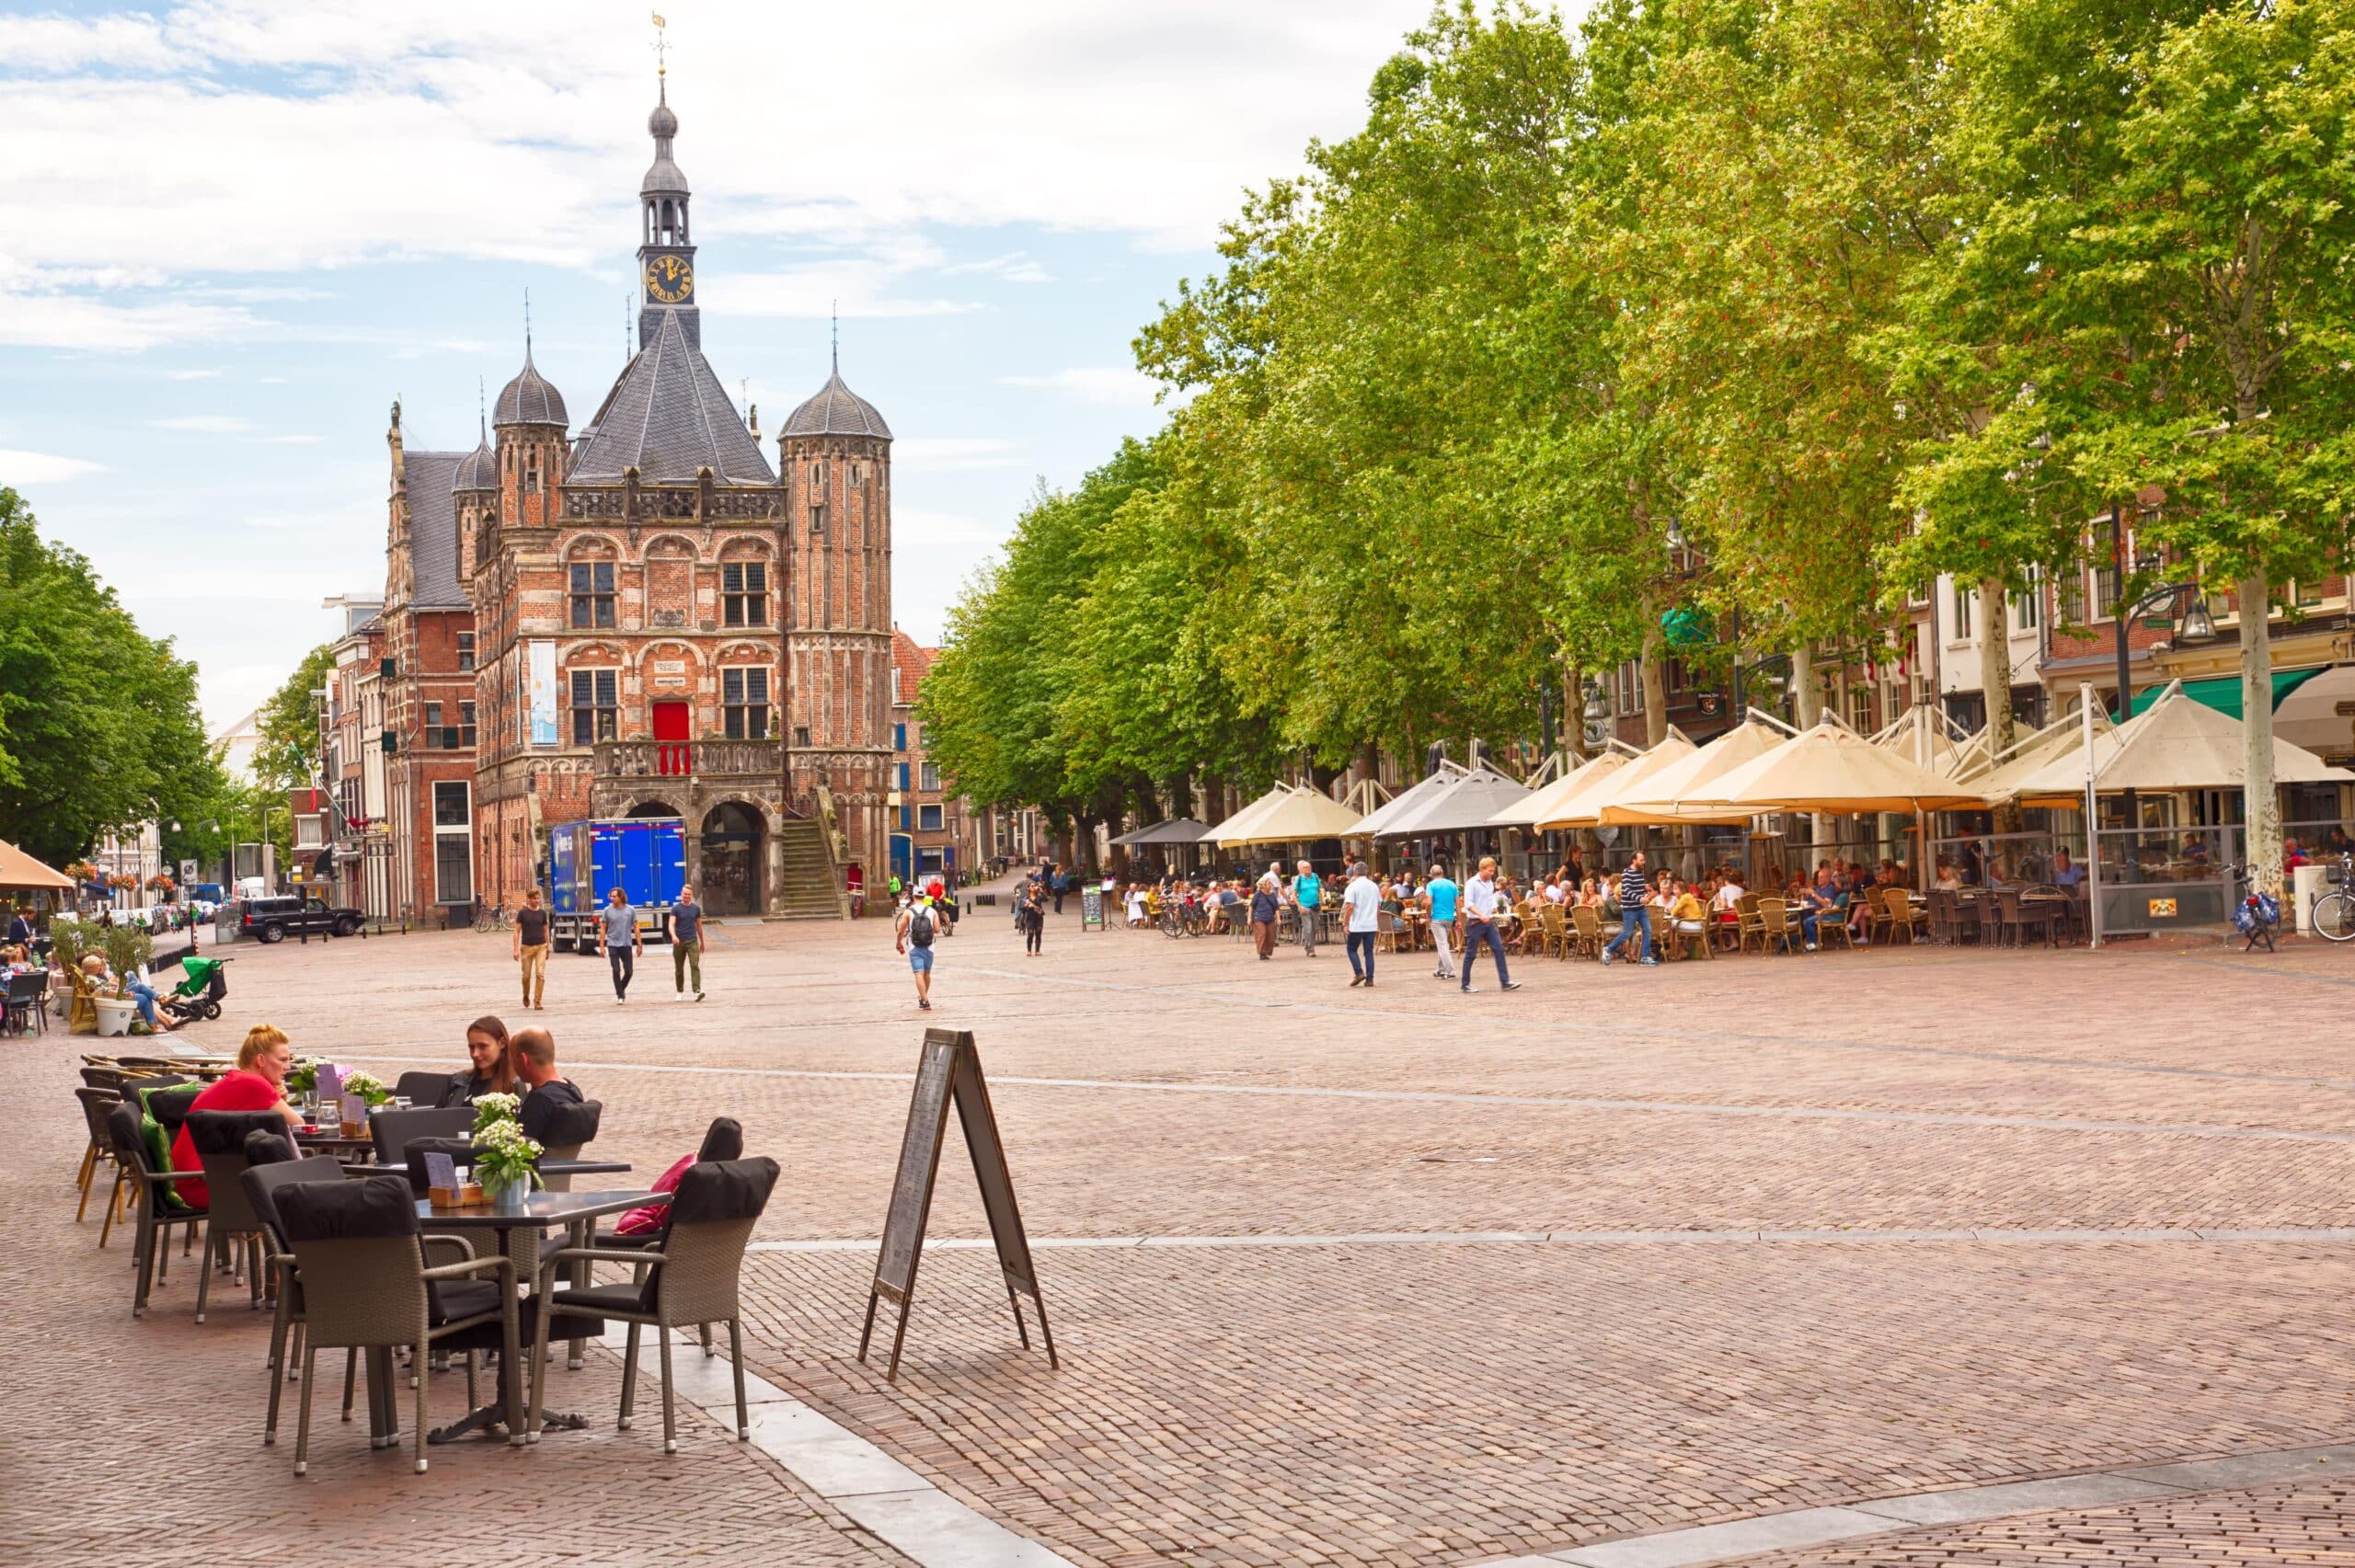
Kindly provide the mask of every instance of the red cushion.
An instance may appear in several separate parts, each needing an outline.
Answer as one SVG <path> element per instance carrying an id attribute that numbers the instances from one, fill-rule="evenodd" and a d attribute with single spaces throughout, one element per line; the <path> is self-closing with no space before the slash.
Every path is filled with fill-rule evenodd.
<path id="1" fill-rule="evenodd" d="M 645 1234 L 660 1230 L 667 1213 L 668 1205 L 647 1205 L 626 1211 L 615 1225 L 617 1234 Z M 660 1193 L 674 1192 L 685 1172 L 695 1163 L 695 1157 L 691 1154 L 682 1158 L 653 1184 L 651 1190 Z"/>

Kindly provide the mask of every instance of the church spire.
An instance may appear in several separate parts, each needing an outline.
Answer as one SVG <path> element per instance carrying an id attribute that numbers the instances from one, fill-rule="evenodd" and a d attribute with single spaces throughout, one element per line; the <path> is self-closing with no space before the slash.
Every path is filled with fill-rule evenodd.
<path id="1" fill-rule="evenodd" d="M 642 232 L 638 255 L 642 289 L 638 337 L 641 349 L 656 341 L 666 320 L 675 323 L 689 346 L 699 348 L 699 323 L 695 303 L 695 282 L 689 220 L 690 193 L 687 179 L 673 158 L 673 143 L 679 125 L 677 114 L 667 104 L 667 71 L 658 74 L 658 103 L 648 119 L 648 130 L 655 143 L 655 157 L 641 182 Z"/>

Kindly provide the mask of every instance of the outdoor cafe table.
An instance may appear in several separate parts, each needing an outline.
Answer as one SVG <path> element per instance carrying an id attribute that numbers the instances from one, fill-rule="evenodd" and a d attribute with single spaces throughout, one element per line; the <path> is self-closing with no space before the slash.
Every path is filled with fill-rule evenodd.
<path id="1" fill-rule="evenodd" d="M 652 1204 L 667 1203 L 671 1195 L 639 1191 L 605 1191 L 598 1192 L 536 1192 L 512 1206 L 477 1205 L 445 1207 L 426 1197 L 415 1199 L 419 1225 L 435 1233 L 466 1230 L 488 1230 L 495 1233 L 500 1254 L 522 1262 L 514 1244 L 515 1232 L 523 1231 L 534 1237 L 558 1226 L 570 1230 L 589 1226 L 598 1218 Z M 443 1444 L 504 1419 L 503 1402 L 476 1408 L 458 1422 L 428 1434 L 429 1444 Z M 583 1429 L 587 1419 L 576 1413 L 557 1413 L 543 1409 L 535 1413 L 543 1429 Z"/>
<path id="2" fill-rule="evenodd" d="M 538 1161 L 535 1168 L 543 1177 L 572 1177 L 627 1173 L 633 1167 L 626 1161 L 550 1158 Z M 356 1175 L 388 1174 L 406 1175 L 409 1167 L 405 1163 L 390 1164 L 360 1161 L 345 1161 L 347 1173 Z"/>

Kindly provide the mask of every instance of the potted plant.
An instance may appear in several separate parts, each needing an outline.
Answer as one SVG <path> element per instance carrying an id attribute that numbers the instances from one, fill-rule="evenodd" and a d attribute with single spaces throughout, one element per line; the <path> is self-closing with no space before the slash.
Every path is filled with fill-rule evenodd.
<path id="1" fill-rule="evenodd" d="M 360 1097 L 367 1108 L 372 1110 L 381 1106 L 392 1098 L 391 1091 L 372 1074 L 363 1070 L 356 1070 L 344 1074 L 341 1081 L 342 1093 Z"/>
<path id="2" fill-rule="evenodd" d="M 148 933 L 133 926 L 118 924 L 96 933 L 115 981 L 110 990 L 95 998 L 98 1033 L 102 1037 L 128 1035 L 137 1012 L 137 1003 L 128 993 L 129 980 L 153 958 L 153 939 Z"/>
<path id="3" fill-rule="evenodd" d="M 520 1127 L 520 1096 L 513 1093 L 488 1093 L 477 1097 L 473 1103 L 475 1116 L 472 1135 L 478 1142 L 488 1127 L 499 1122 L 515 1123 Z"/>
<path id="4" fill-rule="evenodd" d="M 543 1150 L 541 1144 L 524 1135 L 519 1122 L 501 1117 L 489 1122 L 476 1133 L 472 1173 L 494 1205 L 502 1207 L 518 1207 L 539 1183 L 536 1162 Z"/>
<path id="5" fill-rule="evenodd" d="M 73 861 L 63 868 L 63 873 L 78 884 L 96 884 L 102 880 L 102 873 L 95 864 L 86 859 Z"/>

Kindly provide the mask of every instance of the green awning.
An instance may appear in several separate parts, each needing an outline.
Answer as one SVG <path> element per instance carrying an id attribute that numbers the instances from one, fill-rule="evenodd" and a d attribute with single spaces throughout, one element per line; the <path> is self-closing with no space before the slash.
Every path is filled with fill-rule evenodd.
<path id="1" fill-rule="evenodd" d="M 2185 695 L 2238 721 L 2244 717 L 2241 680 L 2236 676 L 2183 682 Z M 2292 670 L 2273 670 L 2271 704 L 2277 709 L 2285 696 L 2324 671 L 2322 667 Z M 2132 713 L 2141 714 L 2165 690 L 2165 682 L 2138 692 L 2133 699 Z"/>

